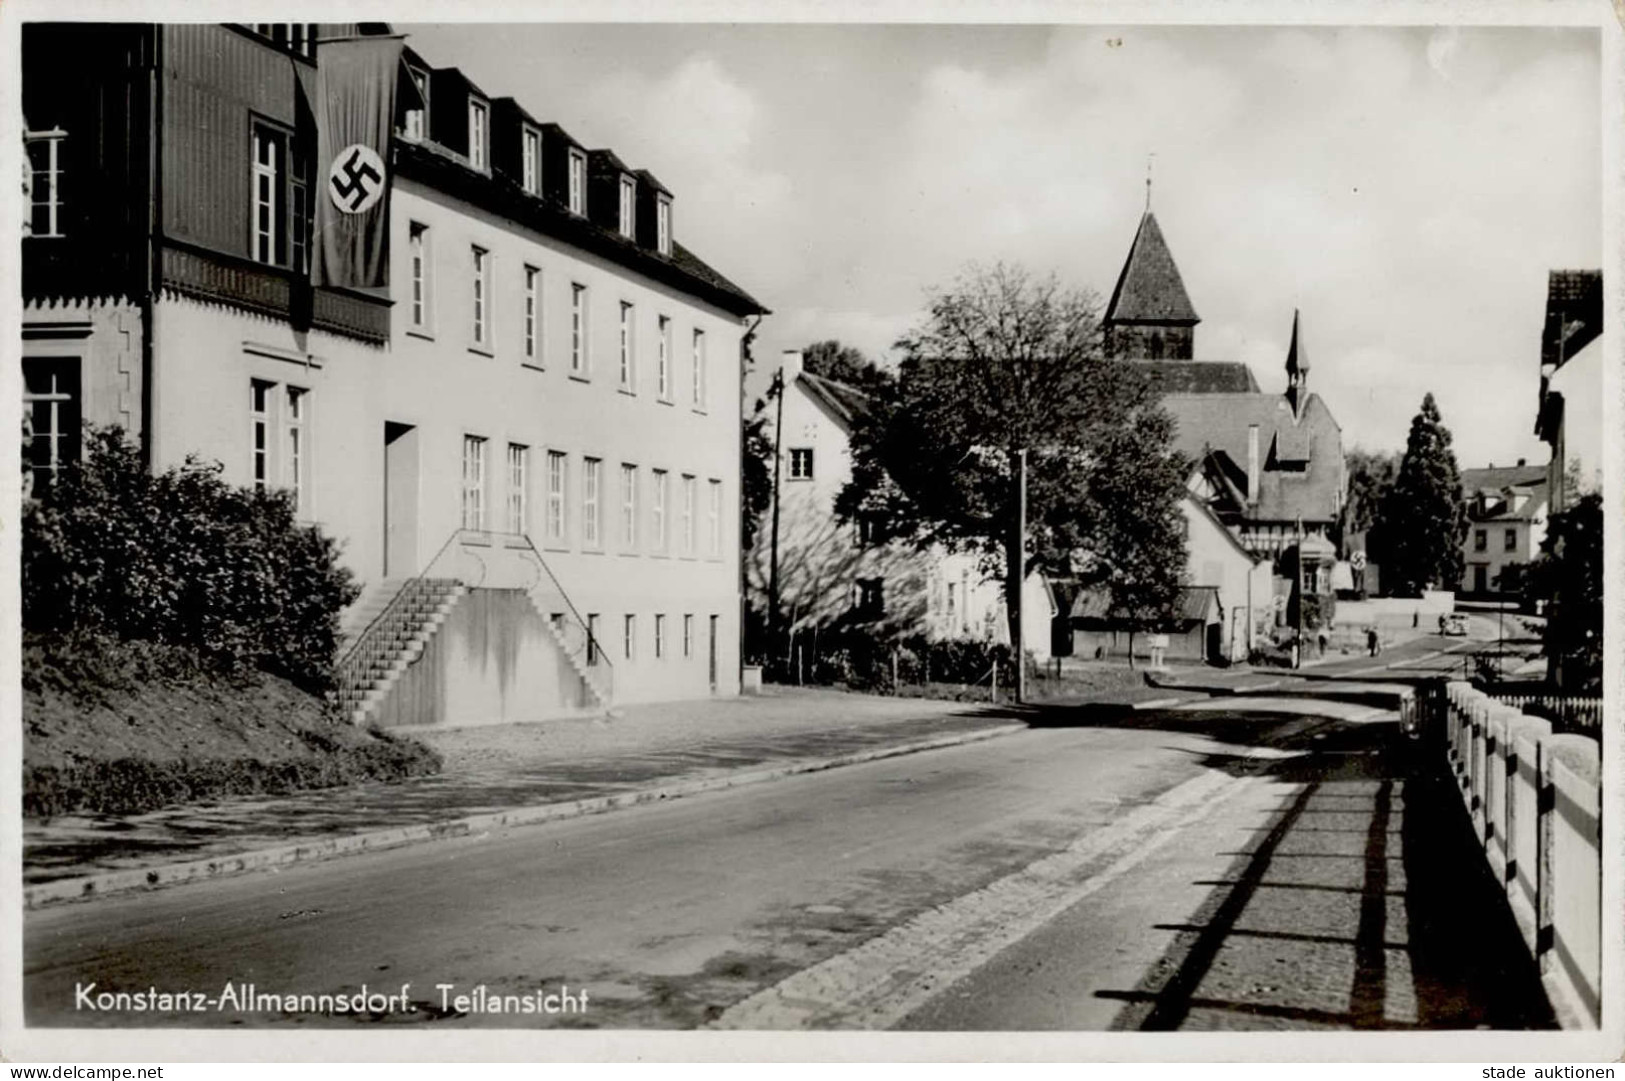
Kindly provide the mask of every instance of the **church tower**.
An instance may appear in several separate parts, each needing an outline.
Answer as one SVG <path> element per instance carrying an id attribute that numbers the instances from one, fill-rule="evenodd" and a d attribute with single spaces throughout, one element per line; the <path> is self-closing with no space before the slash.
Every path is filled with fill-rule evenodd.
<path id="1" fill-rule="evenodd" d="M 1159 226 L 1149 207 L 1149 189 L 1147 207 L 1105 312 L 1103 323 L 1105 353 L 1110 359 L 1187 360 L 1193 359 L 1194 329 L 1199 320 Z"/>
<path id="2" fill-rule="evenodd" d="M 1299 312 L 1295 308 L 1290 344 L 1286 362 L 1286 370 L 1288 377 L 1287 397 L 1295 417 L 1301 416 L 1304 405 L 1308 395 L 1307 382 L 1309 363 L 1300 333 Z"/>

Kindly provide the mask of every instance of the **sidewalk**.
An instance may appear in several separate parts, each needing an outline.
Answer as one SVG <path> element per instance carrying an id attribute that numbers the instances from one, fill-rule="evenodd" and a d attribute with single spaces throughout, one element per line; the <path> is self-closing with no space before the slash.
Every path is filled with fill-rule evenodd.
<path id="1" fill-rule="evenodd" d="M 441 751 L 446 763 L 441 775 L 403 782 L 321 790 L 268 799 L 244 799 L 178 807 L 132 816 L 68 816 L 24 822 L 24 882 L 29 904 L 199 878 L 456 834 L 474 823 L 483 828 L 585 813 L 934 746 L 985 738 L 1013 729 L 1009 715 L 984 705 L 859 695 L 820 690 L 770 687 L 759 697 L 626 706 L 613 718 L 573 718 L 535 724 L 413 731 L 409 734 Z"/>

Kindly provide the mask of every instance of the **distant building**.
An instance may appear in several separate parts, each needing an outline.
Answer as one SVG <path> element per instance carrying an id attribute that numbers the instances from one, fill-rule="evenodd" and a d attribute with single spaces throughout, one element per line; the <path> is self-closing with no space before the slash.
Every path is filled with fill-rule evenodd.
<path id="1" fill-rule="evenodd" d="M 1539 398 L 1535 431 L 1551 449 L 1546 483 L 1552 511 L 1560 511 L 1571 505 L 1581 493 L 1600 490 L 1604 443 L 1602 430 L 1603 354 L 1600 338 L 1603 328 L 1602 277 L 1601 270 L 1552 270 L 1549 276 L 1546 309 L 1541 345 Z M 1571 490 L 1568 468 L 1571 462 L 1577 464 L 1580 491 Z"/>
<path id="2" fill-rule="evenodd" d="M 781 361 L 782 423 L 776 406 L 769 414 L 768 438 L 777 442 L 779 609 L 788 629 L 808 642 L 815 631 L 856 627 L 879 636 L 923 634 L 932 639 L 969 638 L 1008 643 L 1009 637 L 1002 580 L 984 575 L 977 555 L 936 548 L 923 553 L 898 542 L 877 542 L 865 522 L 841 523 L 834 512 L 835 500 L 852 475 L 851 435 L 853 423 L 868 405 L 868 396 L 859 389 L 803 369 L 801 353 L 788 350 Z M 1024 647 L 1040 658 L 1048 657 L 1055 603 L 1041 575 L 1030 576 L 1024 595 Z M 770 510 L 758 529 L 755 548 L 747 557 L 747 578 L 753 604 L 765 609 L 770 588 L 774 539 Z"/>
<path id="3" fill-rule="evenodd" d="M 1545 535 L 1549 505 L 1547 467 L 1526 465 L 1521 459 L 1516 466 L 1462 470 L 1462 487 L 1470 524 L 1463 546 L 1465 568 L 1459 591 L 1476 597 L 1521 595 L 1524 569 L 1538 554 Z"/>
<path id="4" fill-rule="evenodd" d="M 345 699 L 356 719 L 386 724 L 526 720 L 620 702 L 736 693 L 738 681 L 741 336 L 764 307 L 676 240 L 675 197 L 654 177 L 483 90 L 460 69 L 434 67 L 375 24 L 132 25 L 31 23 L 22 29 L 23 95 L 33 187 L 23 262 L 23 364 L 37 489 L 77 455 L 80 421 L 121 424 L 140 441 L 154 470 L 180 464 L 190 453 L 221 463 L 229 483 L 288 491 L 300 516 L 335 538 L 366 591 L 346 619 Z M 337 130 L 355 114 L 372 126 L 366 139 Z"/>

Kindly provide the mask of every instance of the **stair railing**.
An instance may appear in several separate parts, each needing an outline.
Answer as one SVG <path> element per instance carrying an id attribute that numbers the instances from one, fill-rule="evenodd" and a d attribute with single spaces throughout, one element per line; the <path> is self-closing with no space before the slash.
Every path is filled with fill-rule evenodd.
<path id="1" fill-rule="evenodd" d="M 605 699 L 605 706 L 614 698 L 615 669 L 613 665 L 587 620 L 578 610 L 540 551 L 526 533 L 506 535 L 519 539 L 545 577 L 539 577 L 530 591 L 534 597 L 537 591 L 543 592 L 550 603 L 538 606 L 545 607 L 544 618 L 557 614 L 571 621 L 569 629 L 579 631 L 579 644 L 569 641 L 563 633 L 559 635 L 561 648 L 579 659 L 582 670 L 591 673 L 587 682 L 597 683 L 593 689 Z M 559 603 L 551 603 L 555 597 Z"/>
<path id="2" fill-rule="evenodd" d="M 348 690 L 358 687 L 365 673 L 362 667 L 366 659 L 366 648 L 375 629 L 386 626 L 388 618 L 406 605 L 426 579 L 434 577 L 432 573 L 445 555 L 460 538 L 463 532 L 459 529 L 452 532 L 434 556 L 420 573 L 406 580 L 384 608 L 379 611 L 353 639 L 335 665 L 335 686 L 341 696 Z"/>

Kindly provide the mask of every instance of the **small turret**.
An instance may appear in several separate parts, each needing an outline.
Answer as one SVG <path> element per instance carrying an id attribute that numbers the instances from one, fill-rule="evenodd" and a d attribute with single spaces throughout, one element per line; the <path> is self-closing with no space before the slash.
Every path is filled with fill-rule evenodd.
<path id="1" fill-rule="evenodd" d="M 1295 308 L 1290 344 L 1286 364 L 1288 379 L 1287 396 L 1295 417 L 1301 416 L 1302 410 L 1307 397 L 1307 375 L 1310 368 L 1300 329 L 1299 311 Z"/>

